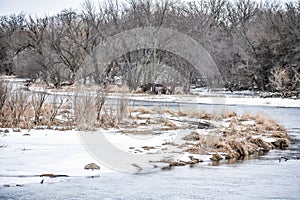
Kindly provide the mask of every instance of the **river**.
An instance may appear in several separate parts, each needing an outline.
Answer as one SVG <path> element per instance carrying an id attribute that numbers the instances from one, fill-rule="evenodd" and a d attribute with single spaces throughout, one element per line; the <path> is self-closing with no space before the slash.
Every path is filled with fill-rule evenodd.
<path id="1" fill-rule="evenodd" d="M 223 163 L 218 165 L 207 164 L 203 165 L 197 165 L 193 167 L 178 167 L 169 171 L 160 171 L 144 174 L 125 174 L 120 173 L 104 174 L 97 178 L 75 177 L 71 177 L 66 180 L 59 182 L 44 184 L 28 184 L 21 187 L 4 187 L 0 186 L 0 199 L 300 199 L 300 108 L 288 108 L 265 106 L 227 106 L 226 109 L 234 110 L 240 113 L 245 111 L 251 113 L 263 112 L 275 119 L 287 129 L 291 137 L 291 146 L 286 150 L 273 150 L 255 159 L 239 161 L 232 164 Z M 224 106 L 198 104 L 197 107 L 205 110 L 224 109 Z M 135 105 L 154 106 L 159 103 L 139 102 L 135 102 Z M 193 109 L 194 104 L 181 104 L 182 109 Z M 283 161 L 279 162 L 281 155 L 290 159 L 285 162 Z M 177 104 L 170 104 L 166 103 L 165 106 L 176 108 Z"/>

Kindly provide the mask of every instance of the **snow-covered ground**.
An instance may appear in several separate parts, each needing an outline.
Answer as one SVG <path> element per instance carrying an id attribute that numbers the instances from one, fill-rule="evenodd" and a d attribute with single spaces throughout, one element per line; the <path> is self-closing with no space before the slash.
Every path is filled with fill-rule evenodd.
<path id="1" fill-rule="evenodd" d="M 167 102 L 182 103 L 189 103 L 204 104 L 235 105 L 242 105 L 259 106 L 263 106 L 286 107 L 300 107 L 300 99 L 295 99 L 275 98 L 266 98 L 246 96 L 239 96 L 241 97 L 233 96 L 223 96 L 217 95 L 213 96 L 208 96 L 186 95 L 153 95 L 149 96 L 141 95 L 130 95 L 130 99 L 145 101 Z"/>
<path id="2" fill-rule="evenodd" d="M 8 184 L 9 185 L 29 183 L 31 182 L 38 183 L 45 178 L 45 182 L 50 181 L 62 181 L 66 178 L 55 178 L 39 177 L 43 174 L 49 174 L 75 176 L 96 176 L 102 173 L 108 173 L 112 171 L 102 165 L 100 171 L 85 170 L 84 166 L 89 163 L 93 162 L 98 164 L 96 160 L 85 150 L 81 143 L 76 131 L 35 130 L 23 130 L 20 132 L 13 132 L 11 129 L 9 133 L 1 133 L 0 136 L 0 157 L 0 185 Z"/>
<path id="3" fill-rule="evenodd" d="M 71 177 L 82 176 L 80 177 L 98 176 L 104 173 L 113 173 L 117 172 L 107 167 L 100 162 L 89 153 L 82 143 L 81 138 L 78 131 L 72 130 L 68 131 L 46 130 L 23 130 L 20 132 L 13 132 L 11 128 L 9 133 L 0 132 L 0 185 L 15 186 L 30 183 L 40 183 L 44 178 L 44 183 L 49 182 L 65 181 L 69 177 L 62 177 L 52 178 L 39 176 L 43 174 L 66 175 Z M 131 136 L 109 131 L 100 131 L 110 142 L 115 147 L 124 152 L 134 155 L 138 154 L 157 153 L 162 153 L 160 148 L 146 151 L 142 147 L 147 145 L 158 147 L 165 142 L 171 141 L 174 137 L 174 133 L 155 136 Z M 95 163 L 101 167 L 100 171 L 96 170 L 85 170 L 84 166 L 89 163 Z M 188 160 L 189 153 L 186 153 L 181 156 L 183 161 Z M 205 155 L 197 158 L 208 161 L 210 156 Z"/>

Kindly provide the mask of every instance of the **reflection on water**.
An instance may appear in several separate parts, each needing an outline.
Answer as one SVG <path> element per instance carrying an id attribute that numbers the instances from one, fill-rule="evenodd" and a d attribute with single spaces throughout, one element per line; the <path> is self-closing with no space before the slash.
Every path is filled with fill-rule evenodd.
<path id="1" fill-rule="evenodd" d="M 243 161 L 247 161 L 252 159 L 256 159 L 260 157 L 261 156 L 266 155 L 267 153 L 262 151 L 262 152 L 257 153 L 250 155 L 237 158 L 232 158 L 224 160 L 217 161 L 213 161 L 207 165 L 216 166 L 226 164 L 228 165 L 238 163 L 242 163 Z"/>
<path id="2" fill-rule="evenodd" d="M 300 160 L 296 159 L 300 157 L 300 108 L 285 108 L 242 106 L 227 106 L 226 109 L 233 109 L 240 113 L 247 112 L 252 113 L 263 112 L 275 119 L 287 129 L 291 136 L 291 145 L 286 151 L 278 150 L 273 150 L 265 154 L 251 156 L 238 160 L 224 160 L 218 163 L 204 163 L 190 167 L 178 167 L 172 170 L 137 175 L 131 174 L 104 174 L 98 178 L 75 177 L 66 179 L 64 181 L 51 184 L 30 184 L 23 187 L 10 187 L 8 188 L 0 187 L 0 199 L 63 199 L 67 198 L 72 199 L 174 199 L 283 199 L 299 199 L 300 195 Z M 201 105 L 201 109 L 216 109 L 211 105 Z M 186 104 L 181 105 L 181 107 L 190 109 L 196 105 Z M 283 156 L 289 159 L 287 162 L 279 162 L 279 158 Z M 136 105 L 150 106 L 149 103 L 141 102 L 136 102 Z M 176 108 L 177 104 L 167 105 Z M 151 106 L 155 106 L 154 102 Z"/>

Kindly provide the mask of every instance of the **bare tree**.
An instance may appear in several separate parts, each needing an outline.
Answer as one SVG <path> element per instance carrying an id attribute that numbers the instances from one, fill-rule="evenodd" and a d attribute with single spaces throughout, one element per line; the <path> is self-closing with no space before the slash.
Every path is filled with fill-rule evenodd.
<path id="1" fill-rule="evenodd" d="M 126 2 L 116 1 L 101 2 L 98 6 L 91 1 L 87 0 L 83 3 L 82 11 L 66 10 L 53 17 L 34 18 L 23 14 L 0 18 L 0 57 L 1 71 L 10 74 L 15 74 L 29 78 L 40 78 L 49 84 L 53 84 L 58 87 L 64 84 L 71 84 L 82 78 L 86 82 L 86 77 L 92 77 L 94 83 L 100 84 L 112 79 L 116 76 L 126 79 L 127 83 L 132 89 L 142 82 L 155 82 L 158 76 L 157 72 L 162 62 L 159 49 L 143 50 L 136 52 L 128 52 L 119 59 L 114 60 L 107 68 L 107 77 L 103 76 L 99 71 L 96 57 L 93 53 L 97 45 L 116 33 L 140 27 L 162 27 L 174 29 L 193 38 L 203 46 L 213 57 L 222 74 L 227 86 L 233 89 L 249 89 L 272 90 L 271 78 L 273 68 L 279 66 L 286 70 L 290 80 L 298 76 L 293 75 L 299 73 L 299 39 L 300 35 L 299 24 L 300 7 L 298 2 L 290 2 L 283 4 L 278 1 L 266 1 L 259 3 L 253 0 L 238 0 L 234 1 L 224 0 L 179 1 L 131 0 Z M 86 74 L 84 58 L 90 57 L 93 62 L 94 74 Z M 192 82 L 190 72 L 176 70 Z M 182 65 L 184 69 L 189 69 L 179 61 L 176 66 Z M 76 78 L 77 73 L 82 71 L 82 77 Z M 289 90 L 297 88 L 289 85 Z"/>

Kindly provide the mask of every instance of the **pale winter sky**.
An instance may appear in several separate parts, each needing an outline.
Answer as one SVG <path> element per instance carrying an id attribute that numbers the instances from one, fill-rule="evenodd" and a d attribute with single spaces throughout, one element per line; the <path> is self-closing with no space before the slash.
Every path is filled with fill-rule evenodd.
<path id="1" fill-rule="evenodd" d="M 22 12 L 26 14 L 30 14 L 34 16 L 38 16 L 53 15 L 57 14 L 62 10 L 71 8 L 74 9 L 81 10 L 82 6 L 81 6 L 84 0 L 0 0 L 0 16 L 5 15 L 18 14 Z M 102 2 L 105 0 L 92 0 L 95 2 Z M 290 0 L 281 0 L 282 3 L 289 1 Z M 259 2 L 261 0 L 255 0 Z M 189 0 L 183 0 L 186 1 L 191 1 Z M 293 0 L 291 1 L 295 1 L 297 0 Z"/>
<path id="2" fill-rule="evenodd" d="M 81 5 L 84 0 L 0 0 L 0 16 L 5 15 L 18 14 L 22 12 L 33 15 L 33 16 L 38 15 L 36 16 L 53 15 L 57 14 L 62 10 L 71 8 L 80 10 L 82 8 Z"/>

